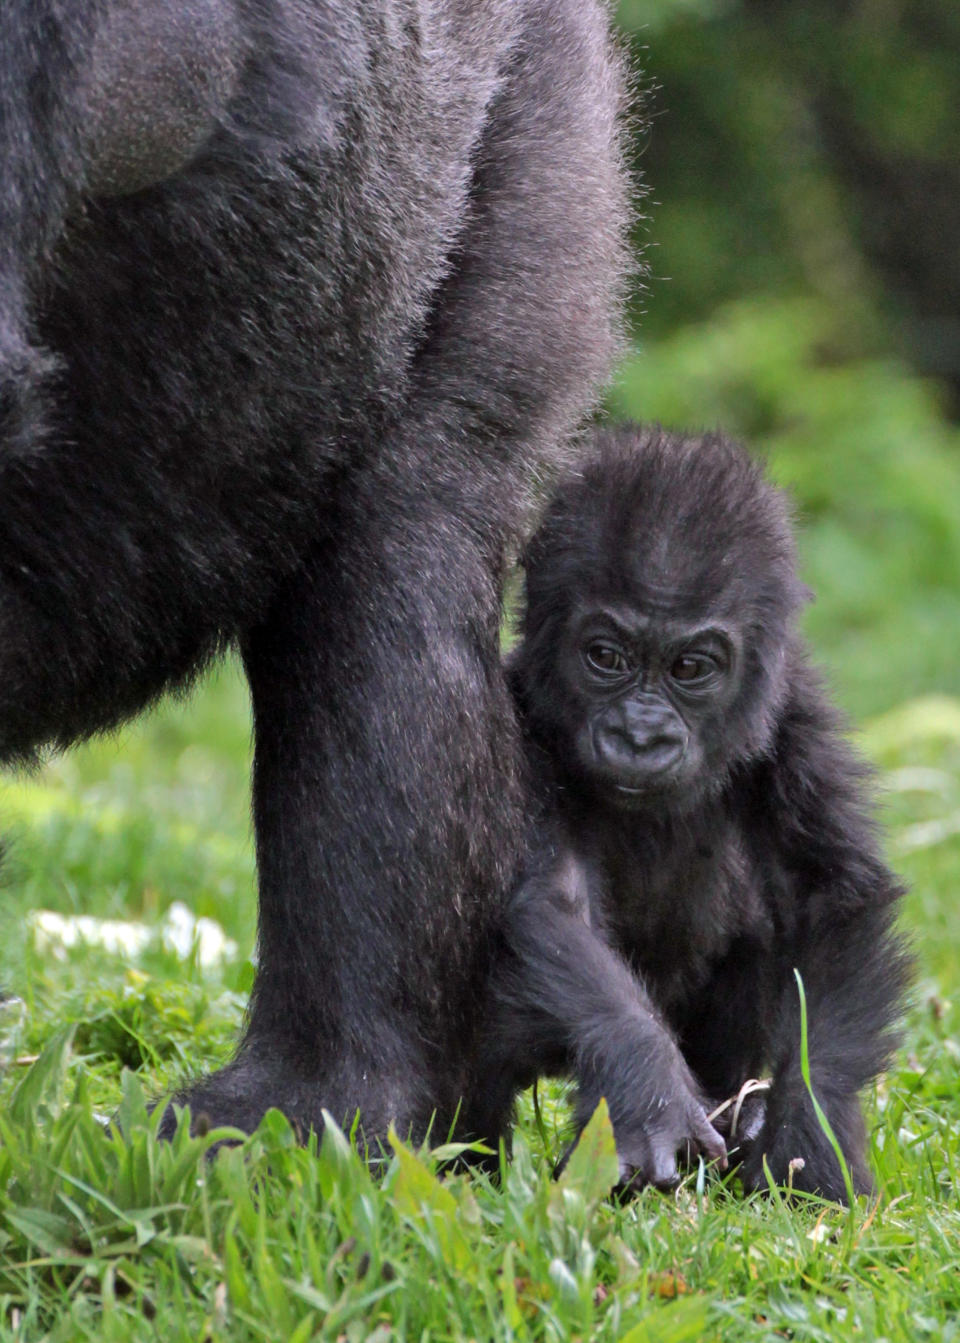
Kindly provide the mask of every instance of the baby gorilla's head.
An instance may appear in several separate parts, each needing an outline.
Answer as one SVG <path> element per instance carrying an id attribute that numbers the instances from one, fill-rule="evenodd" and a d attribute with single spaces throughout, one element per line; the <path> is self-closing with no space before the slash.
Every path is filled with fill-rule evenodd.
<path id="1" fill-rule="evenodd" d="M 619 809 L 686 810 L 727 781 L 731 768 L 768 750 L 785 698 L 792 660 L 799 656 L 793 638 L 794 620 L 806 592 L 798 578 L 787 503 L 743 449 L 716 434 L 694 437 L 628 425 L 597 433 L 585 465 L 560 486 L 525 556 L 527 601 L 521 645 L 513 659 L 515 682 L 528 726 L 565 775 Z"/>

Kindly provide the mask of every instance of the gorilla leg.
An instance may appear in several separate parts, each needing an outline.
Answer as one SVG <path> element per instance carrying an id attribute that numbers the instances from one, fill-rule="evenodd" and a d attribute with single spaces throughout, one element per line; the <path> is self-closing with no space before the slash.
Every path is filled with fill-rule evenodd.
<path id="1" fill-rule="evenodd" d="M 255 813 L 261 877 L 260 962 L 246 1038 L 234 1063 L 179 1096 L 215 1121 L 253 1125 L 269 1104 L 310 1125 L 320 1124 L 322 1107 L 341 1119 L 362 1108 L 367 1136 L 382 1133 L 389 1121 L 422 1135 L 432 1118 L 442 1134 L 481 1075 L 480 1007 L 495 922 L 517 868 L 524 822 L 516 729 L 499 668 L 500 576 L 504 546 L 522 517 L 532 470 L 579 417 L 616 350 L 623 211 L 616 145 L 618 81 L 598 12 L 577 0 L 551 1 L 529 9 L 530 39 L 507 76 L 478 156 L 471 217 L 417 357 L 409 409 L 396 431 L 345 474 L 312 555 L 244 645 L 256 720 Z M 504 1128 L 507 1102 L 490 1124 Z"/>
<path id="2" fill-rule="evenodd" d="M 874 1186 L 865 1153 L 866 1139 L 859 1092 L 884 1068 L 896 1041 L 895 1014 L 909 980 L 910 961 L 892 927 L 893 903 L 886 906 L 869 907 L 836 921 L 799 950 L 796 959 L 803 980 L 808 1022 L 808 1057 L 812 1089 L 844 1152 L 855 1193 L 870 1192 Z M 804 1162 L 793 1178 L 794 1187 L 845 1202 L 845 1182 L 831 1144 L 820 1125 L 803 1079 L 800 1055 L 800 1013 L 797 987 L 792 973 L 785 977 L 780 1000 L 772 1017 L 769 1050 L 774 1065 L 764 1127 L 744 1159 L 743 1180 L 746 1188 L 766 1188 L 765 1162 L 777 1183 L 786 1183 L 791 1161 L 799 1155 Z"/>

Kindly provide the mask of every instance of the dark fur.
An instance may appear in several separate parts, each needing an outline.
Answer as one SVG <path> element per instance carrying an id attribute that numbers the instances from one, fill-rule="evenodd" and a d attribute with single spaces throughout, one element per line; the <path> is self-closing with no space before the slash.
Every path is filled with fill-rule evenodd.
<path id="1" fill-rule="evenodd" d="M 447 1125 L 477 1076 L 477 1011 L 499 911 L 517 872 L 523 827 L 519 740 L 496 653 L 503 553 L 525 519 L 528 488 L 589 404 L 617 349 L 624 203 L 615 124 L 621 86 L 601 4 L 587 0 L 145 0 L 5 0 L 0 9 L 0 758 L 12 763 L 116 725 L 237 640 L 250 678 L 256 726 L 254 807 L 260 872 L 260 963 L 246 1036 L 234 1063 L 181 1095 L 215 1122 L 252 1126 L 274 1104 L 306 1126 L 362 1108 L 368 1132 Z"/>
<path id="2" fill-rule="evenodd" d="M 543 1070 L 571 1070 L 579 1081 L 578 1123 L 583 1124 L 602 1093 L 609 1101 L 625 1180 L 667 1185 L 677 1177 L 676 1153 L 685 1143 L 717 1156 L 724 1148 L 705 1111 L 767 1068 L 774 1074 L 762 1130 L 741 1152 L 746 1187 L 764 1186 L 763 1158 L 777 1181 L 785 1182 L 792 1158 L 804 1158 L 793 1186 L 843 1198 L 841 1171 L 813 1112 L 801 1074 L 797 966 L 806 988 L 812 1085 L 842 1145 L 858 1191 L 870 1187 L 858 1093 L 882 1068 L 891 1049 L 909 964 L 893 925 L 901 888 L 880 858 L 863 772 L 810 665 L 795 622 L 806 592 L 798 581 L 787 505 L 743 450 L 715 434 L 695 439 L 629 426 L 601 434 L 582 472 L 560 489 L 527 555 L 523 639 L 509 661 L 509 677 L 526 729 L 531 770 L 543 789 L 544 815 L 531 872 L 513 899 L 493 1037 L 506 1085 L 519 1085 Z M 682 650 L 705 645 L 691 636 L 709 626 L 726 632 L 716 657 L 698 665 L 707 680 L 692 687 L 671 679 Z M 612 608 L 638 635 L 622 641 L 625 671 L 594 666 L 589 657 L 611 660 L 591 612 Z"/>

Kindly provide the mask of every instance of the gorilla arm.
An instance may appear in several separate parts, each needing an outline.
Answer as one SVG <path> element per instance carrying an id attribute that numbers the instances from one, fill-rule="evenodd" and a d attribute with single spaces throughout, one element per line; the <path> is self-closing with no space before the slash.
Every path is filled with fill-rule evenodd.
<path id="1" fill-rule="evenodd" d="M 602 1096 L 608 1101 L 616 1139 L 622 1183 L 668 1188 L 678 1182 L 677 1151 L 687 1145 L 715 1160 L 726 1157 L 723 1141 L 707 1121 L 692 1074 L 643 987 L 624 960 L 591 924 L 590 874 L 572 853 L 562 851 L 549 870 L 528 879 L 517 893 L 507 917 L 508 952 L 495 973 L 493 1053 L 524 1080 L 532 1073 L 571 1068 L 578 1082 L 577 1125 L 581 1130 Z"/>
<path id="2" fill-rule="evenodd" d="M 82 92 L 88 115 L 83 136 L 88 190 L 97 196 L 137 191 L 174 173 L 196 153 L 223 113 L 236 84 L 243 55 L 240 27 L 232 0 L 191 0 L 176 5 L 155 0 L 129 0 L 103 4 Z"/>
<path id="3" fill-rule="evenodd" d="M 73 4 L 58 0 L 5 0 L 0 9 L 0 185 L 0 401 L 4 447 L 16 454 L 50 435 L 43 406 L 44 386 L 50 382 L 56 362 L 31 342 L 29 311 L 38 271 L 48 261 L 64 229 L 64 222 L 83 196 L 133 192 L 172 174 L 190 159 L 211 132 L 229 97 L 242 60 L 239 32 L 231 0 L 191 0 L 184 4 L 159 3 L 155 0 L 89 0 Z"/>
<path id="4" fill-rule="evenodd" d="M 261 879 L 260 964 L 246 1039 L 237 1062 L 183 1094 L 196 1111 L 251 1127 L 271 1103 L 317 1128 L 324 1108 L 349 1121 L 359 1105 L 366 1133 L 447 1131 L 459 1111 L 463 1130 L 477 1131 L 471 1110 L 489 1053 L 480 1025 L 496 930 L 521 861 L 526 818 L 520 782 L 521 747 L 498 659 L 504 542 L 520 524 L 536 465 L 553 455 L 608 370 L 617 346 L 624 210 L 617 149 L 618 76 L 600 6 L 552 0 L 501 11 L 526 27 L 505 68 L 472 162 L 469 207 L 414 358 L 405 409 L 343 473 L 312 552 L 243 647 L 257 721 L 254 800 Z M 509 1123 L 509 1098 L 482 1133 L 495 1143 Z"/>
<path id="5" fill-rule="evenodd" d="M 243 58 L 239 24 L 231 0 L 193 0 L 176 4 L 147 0 L 87 0 L 82 4 L 53 0 L 6 0 L 0 11 L 0 45 L 4 58 L 4 78 L 0 83 L 0 173 L 5 187 L 0 203 L 0 260 L 39 258 L 59 235 L 65 213 L 76 196 L 133 192 L 172 174 L 193 155 L 213 129 L 231 95 Z"/>

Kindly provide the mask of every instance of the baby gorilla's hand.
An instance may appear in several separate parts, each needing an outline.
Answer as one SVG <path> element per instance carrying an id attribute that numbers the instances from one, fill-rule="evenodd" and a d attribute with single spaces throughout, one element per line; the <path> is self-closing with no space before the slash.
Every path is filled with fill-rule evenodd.
<path id="1" fill-rule="evenodd" d="M 675 1187 L 679 1180 L 678 1153 L 684 1164 L 689 1164 L 698 1153 L 726 1168 L 727 1161 L 725 1141 L 710 1123 L 703 1107 L 695 1096 L 685 1088 L 669 1096 L 658 1096 L 642 1116 L 631 1116 L 627 1121 L 613 1122 L 620 1169 L 619 1193 L 634 1193 L 648 1184 L 665 1191 Z"/>
<path id="2" fill-rule="evenodd" d="M 619 1162 L 618 1191 L 631 1194 L 647 1185 L 669 1190 L 680 1181 L 678 1158 L 688 1165 L 698 1153 L 726 1168 L 727 1149 L 724 1140 L 711 1124 L 691 1072 L 668 1030 L 651 1014 L 630 1020 L 630 1033 L 609 1033 L 602 1039 L 604 1048 L 580 1066 L 576 1127 L 581 1131 L 602 1096 L 608 1103 Z"/>

